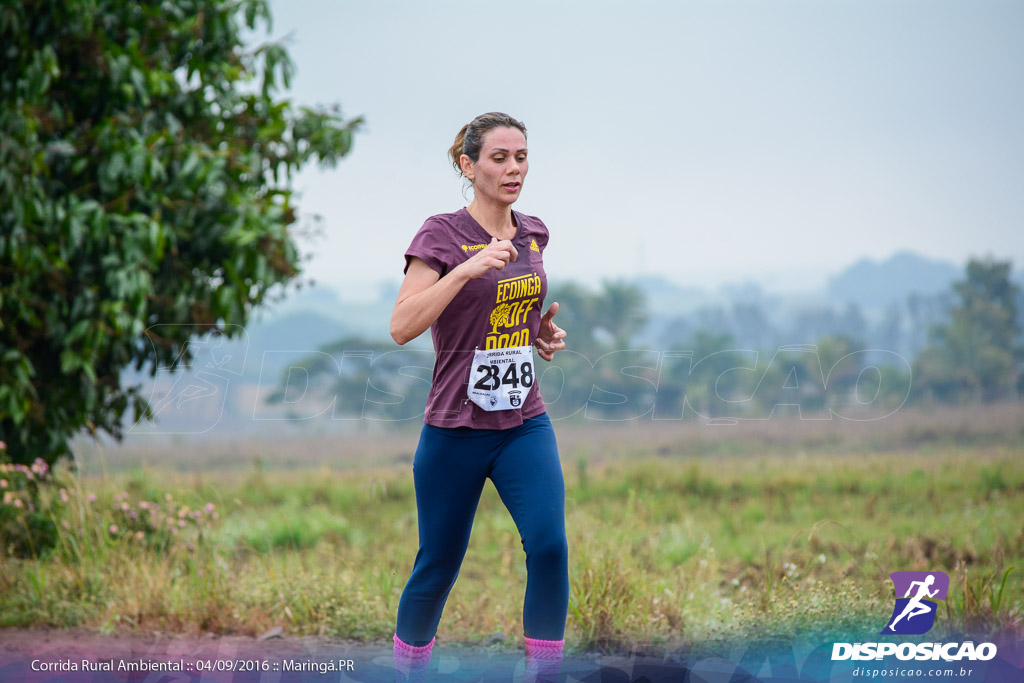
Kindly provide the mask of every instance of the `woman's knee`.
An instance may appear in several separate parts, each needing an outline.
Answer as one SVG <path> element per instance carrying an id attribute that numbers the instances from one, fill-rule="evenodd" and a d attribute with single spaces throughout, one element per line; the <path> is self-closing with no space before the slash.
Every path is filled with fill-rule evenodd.
<path id="1" fill-rule="evenodd" d="M 562 534 L 551 533 L 542 535 L 531 539 L 523 545 L 527 556 L 527 560 L 532 563 L 536 562 L 548 566 L 556 567 L 567 566 L 568 562 L 568 548 L 566 536 Z"/>
<path id="2" fill-rule="evenodd" d="M 427 596 L 439 598 L 448 594 L 454 585 L 460 570 L 461 563 L 455 563 L 449 558 L 438 558 L 434 560 L 426 559 L 417 564 L 409 581 L 416 592 L 422 596 Z"/>

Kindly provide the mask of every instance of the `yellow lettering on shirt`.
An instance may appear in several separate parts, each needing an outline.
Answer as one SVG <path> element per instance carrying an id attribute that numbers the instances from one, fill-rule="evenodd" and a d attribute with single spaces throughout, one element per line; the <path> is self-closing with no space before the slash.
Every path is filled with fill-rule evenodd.
<path id="1" fill-rule="evenodd" d="M 537 272 L 498 281 L 496 301 L 489 318 L 490 328 L 485 339 L 485 350 L 508 348 L 530 344 L 530 332 L 526 324 L 528 314 L 537 306 L 542 285 L 541 278 Z"/>
<path id="2" fill-rule="evenodd" d="M 498 281 L 498 286 L 496 304 L 515 299 L 532 296 L 538 294 L 541 288 L 541 279 L 535 271 L 534 273 Z"/>

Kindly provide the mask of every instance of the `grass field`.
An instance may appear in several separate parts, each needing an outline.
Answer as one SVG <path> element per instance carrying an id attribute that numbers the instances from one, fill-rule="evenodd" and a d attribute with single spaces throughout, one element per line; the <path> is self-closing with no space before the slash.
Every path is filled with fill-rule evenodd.
<path id="1" fill-rule="evenodd" d="M 726 639 L 786 636 L 822 630 L 877 634 L 892 611 L 891 571 L 936 570 L 950 574 L 950 597 L 940 608 L 938 628 L 1024 631 L 1024 409 L 1015 405 L 971 412 L 909 413 L 872 423 L 823 423 L 793 420 L 713 428 L 692 424 L 556 425 L 566 480 L 571 590 L 567 642 L 569 648 L 658 651 Z M 410 429 L 398 433 L 353 435 L 335 443 L 332 461 L 322 441 L 293 442 L 282 461 L 265 442 L 234 443 L 234 468 L 212 454 L 205 468 L 202 447 L 190 443 L 179 461 L 109 453 L 84 455 L 78 475 L 63 470 L 64 494 L 55 488 L 47 505 L 59 531 L 53 552 L 39 560 L 0 555 L 0 626 L 82 626 L 106 632 L 257 633 L 280 624 L 289 633 L 372 639 L 390 638 L 399 598 L 416 552 L 416 510 L 409 462 L 417 433 Z M 488 643 L 496 632 L 518 647 L 526 572 L 517 530 L 490 483 L 480 505 L 467 557 L 440 624 L 439 640 Z"/>

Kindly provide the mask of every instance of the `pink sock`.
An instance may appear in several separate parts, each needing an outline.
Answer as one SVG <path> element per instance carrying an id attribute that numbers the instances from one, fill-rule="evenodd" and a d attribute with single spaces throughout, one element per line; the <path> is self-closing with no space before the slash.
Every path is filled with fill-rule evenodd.
<path id="1" fill-rule="evenodd" d="M 564 643 L 564 639 L 556 641 L 536 639 L 525 637 L 526 659 L 526 672 L 528 676 L 542 675 L 547 676 L 556 676 L 560 673 Z"/>
<path id="2" fill-rule="evenodd" d="M 431 657 L 431 653 L 436 637 L 426 645 L 417 647 L 407 644 L 398 637 L 396 632 L 393 639 L 394 643 L 394 663 L 396 674 L 396 682 L 401 683 L 406 681 L 411 682 L 424 680 Z"/>

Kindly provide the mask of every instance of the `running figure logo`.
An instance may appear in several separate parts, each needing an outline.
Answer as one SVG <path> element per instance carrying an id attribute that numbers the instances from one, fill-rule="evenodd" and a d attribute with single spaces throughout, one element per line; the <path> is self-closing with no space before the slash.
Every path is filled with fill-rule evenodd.
<path id="1" fill-rule="evenodd" d="M 946 600 L 949 583 L 948 575 L 942 572 L 895 572 L 890 575 L 894 583 L 896 598 L 893 613 L 888 624 L 881 634 L 921 635 L 930 630 L 934 624 L 937 608 L 937 600 Z"/>

